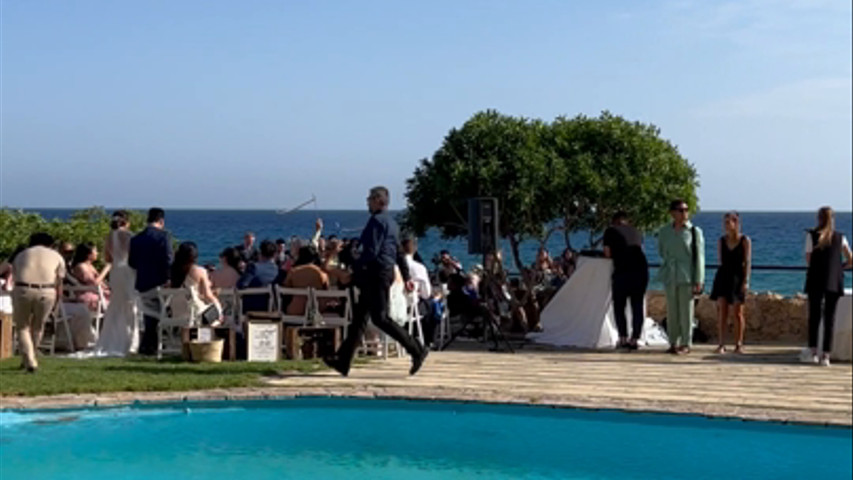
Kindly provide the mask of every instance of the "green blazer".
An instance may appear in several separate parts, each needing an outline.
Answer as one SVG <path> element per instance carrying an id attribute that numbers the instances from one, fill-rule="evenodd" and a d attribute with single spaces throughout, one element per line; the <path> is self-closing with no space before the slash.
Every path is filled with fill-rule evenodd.
<path id="1" fill-rule="evenodd" d="M 657 280 L 667 286 L 705 284 L 705 256 L 704 239 L 702 231 L 699 227 L 695 228 L 696 234 L 697 258 L 694 266 L 692 255 L 692 223 L 688 222 L 681 231 L 676 231 L 672 223 L 661 228 L 658 233 L 658 246 L 662 263 L 657 275 Z"/>

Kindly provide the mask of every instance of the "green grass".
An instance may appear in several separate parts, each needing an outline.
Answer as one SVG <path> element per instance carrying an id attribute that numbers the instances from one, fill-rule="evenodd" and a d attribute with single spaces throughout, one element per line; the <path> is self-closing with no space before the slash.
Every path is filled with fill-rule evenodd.
<path id="1" fill-rule="evenodd" d="M 0 361 L 0 396 L 20 395 L 27 396 L 69 393 L 93 393 L 127 391 L 183 391 L 256 386 L 262 384 L 261 377 L 275 375 L 285 371 L 307 373 L 314 372 L 325 368 L 320 361 L 283 361 L 272 363 L 226 362 L 215 364 L 195 364 L 172 359 L 157 360 L 146 358 L 110 359 L 75 359 L 47 357 L 40 359 L 37 373 L 29 374 L 19 368 L 21 361 L 18 357 Z"/>

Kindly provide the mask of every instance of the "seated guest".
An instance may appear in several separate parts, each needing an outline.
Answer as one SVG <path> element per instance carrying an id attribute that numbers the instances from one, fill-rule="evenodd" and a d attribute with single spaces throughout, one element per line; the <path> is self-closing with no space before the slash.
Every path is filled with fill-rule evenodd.
<path id="1" fill-rule="evenodd" d="M 255 245 L 255 240 L 256 238 L 253 232 L 246 232 L 244 236 L 243 243 L 235 247 L 240 255 L 243 262 L 247 265 L 258 260 L 258 251 Z"/>
<path id="2" fill-rule="evenodd" d="M 218 289 L 229 288 L 236 288 L 238 282 L 240 278 L 239 270 L 240 266 L 241 258 L 239 253 L 235 247 L 228 247 L 219 255 L 220 264 L 218 268 L 210 274 L 210 277 L 214 288 Z"/>
<path id="3" fill-rule="evenodd" d="M 94 328 L 92 314 L 98 312 L 100 297 L 96 291 L 84 291 L 78 293 L 74 300 L 86 308 L 75 308 L 71 305 L 67 309 L 67 313 L 71 316 L 70 323 L 74 349 L 87 349 L 96 341 L 97 333 Z M 104 280 L 110 269 L 109 265 L 99 273 L 93 263 L 98 260 L 98 249 L 91 243 L 84 243 L 77 246 L 71 264 L 71 274 L 81 286 L 101 287 L 106 292 L 106 287 Z"/>
<path id="4" fill-rule="evenodd" d="M 302 240 L 295 236 L 290 239 L 289 247 L 286 258 L 284 262 L 280 267 L 282 271 L 289 272 L 294 266 L 299 255 L 299 251 L 302 245 Z"/>
<path id="5" fill-rule="evenodd" d="M 351 282 L 351 273 L 342 266 L 339 256 L 343 249 L 343 244 L 339 239 L 334 239 L 329 241 L 327 248 L 323 255 L 321 263 L 321 268 L 329 277 L 330 286 L 335 287 L 347 285 Z"/>
<path id="6" fill-rule="evenodd" d="M 417 306 L 422 317 L 422 325 L 425 339 L 424 344 L 428 345 L 433 342 L 435 330 L 441 318 L 434 315 L 439 312 L 432 306 L 432 289 L 428 271 L 425 265 L 415 259 L 417 252 L 417 240 L 413 237 L 408 237 L 403 240 L 402 245 L 409 271 L 411 280 L 415 285 L 419 299 L 418 306 Z"/>
<path id="7" fill-rule="evenodd" d="M 75 252 L 75 248 L 73 244 L 67 241 L 65 242 L 61 242 L 58 247 L 58 251 L 65 261 L 67 269 L 69 272 L 71 267 Z"/>
<path id="8" fill-rule="evenodd" d="M 237 289 L 258 288 L 268 287 L 276 282 L 279 277 L 279 269 L 275 263 L 276 246 L 271 240 L 264 240 L 261 244 L 260 253 L 260 257 L 257 262 L 249 264 L 237 284 Z M 268 295 L 250 295 L 243 298 L 243 312 L 256 311 L 268 311 Z"/>
<path id="9" fill-rule="evenodd" d="M 440 253 L 440 260 L 438 268 L 438 277 L 440 283 L 449 283 L 449 279 L 454 275 L 463 273 L 462 267 L 461 263 L 450 255 L 449 251 L 443 249 Z"/>
<path id="10" fill-rule="evenodd" d="M 299 249 L 299 255 L 295 264 L 287 276 L 283 287 L 302 289 L 306 288 L 325 289 L 329 288 L 329 276 L 317 265 L 318 259 L 316 251 L 310 246 L 305 246 Z M 305 297 L 297 296 L 291 299 L 285 310 L 286 315 L 302 315 L 305 311 L 307 299 Z"/>
<path id="11" fill-rule="evenodd" d="M 205 269 L 197 264 L 198 252 L 196 244 L 192 242 L 183 242 L 175 253 L 175 258 L 171 268 L 170 280 L 172 288 L 184 288 L 189 290 L 189 302 L 183 299 L 173 298 L 171 303 L 173 314 L 177 317 L 190 315 L 192 306 L 193 321 L 202 317 L 206 318 L 214 325 L 221 323 L 222 308 L 211 287 L 211 282 Z M 212 314 L 204 314 L 210 308 L 215 308 Z"/>
<path id="12" fill-rule="evenodd" d="M 278 238 L 275 242 L 276 246 L 276 250 L 275 261 L 276 265 L 280 268 L 282 267 L 287 259 L 287 254 L 286 241 L 282 238 Z"/>

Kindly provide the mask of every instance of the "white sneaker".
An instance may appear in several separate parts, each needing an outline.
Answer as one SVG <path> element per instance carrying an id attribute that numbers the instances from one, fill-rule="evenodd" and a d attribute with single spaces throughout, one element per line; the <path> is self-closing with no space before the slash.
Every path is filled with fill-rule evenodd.
<path id="1" fill-rule="evenodd" d="M 820 366 L 825 367 L 830 367 L 831 364 L 830 359 L 828 356 L 824 356 L 820 361 Z"/>
<path id="2" fill-rule="evenodd" d="M 819 359 L 817 355 L 816 355 L 809 349 L 804 349 L 801 353 L 800 358 L 800 362 L 806 364 L 815 364 L 819 363 Z"/>

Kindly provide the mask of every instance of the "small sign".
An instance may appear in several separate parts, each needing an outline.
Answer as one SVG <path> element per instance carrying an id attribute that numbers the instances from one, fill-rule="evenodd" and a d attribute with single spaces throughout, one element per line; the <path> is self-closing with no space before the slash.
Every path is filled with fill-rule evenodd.
<path id="1" fill-rule="evenodd" d="M 249 321 L 247 324 L 247 361 L 272 362 L 279 360 L 282 346 L 281 331 L 281 324 L 270 322 L 255 322 Z"/>
<path id="2" fill-rule="evenodd" d="M 199 328 L 197 335 L 197 342 L 211 342 L 213 339 L 213 332 L 211 328 Z"/>

